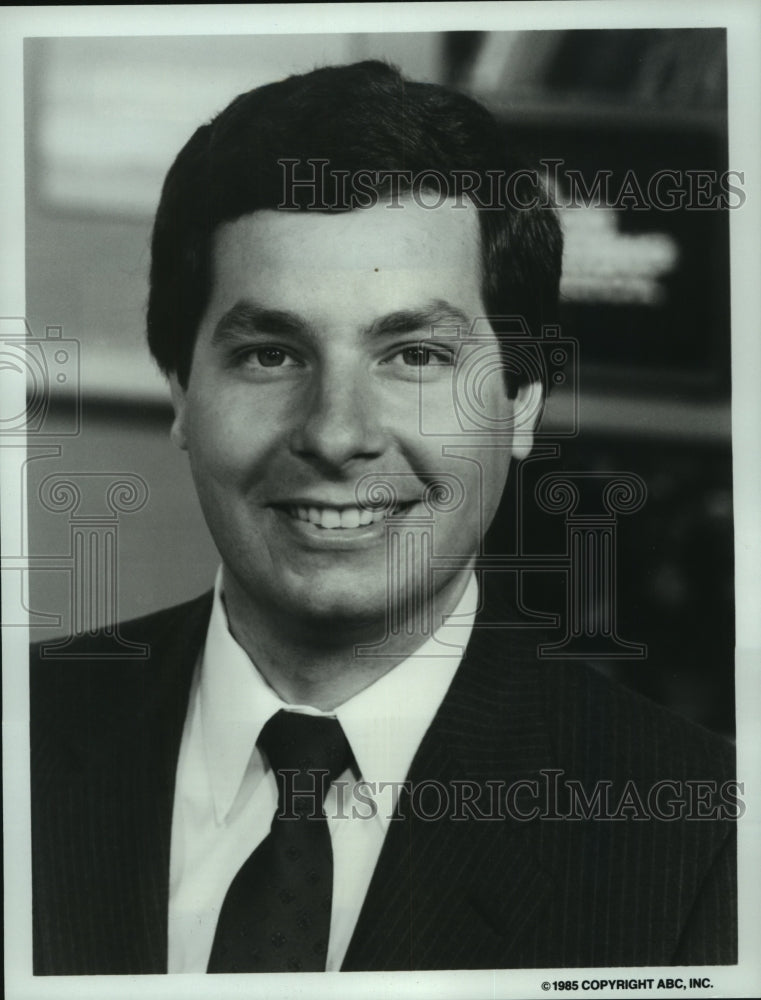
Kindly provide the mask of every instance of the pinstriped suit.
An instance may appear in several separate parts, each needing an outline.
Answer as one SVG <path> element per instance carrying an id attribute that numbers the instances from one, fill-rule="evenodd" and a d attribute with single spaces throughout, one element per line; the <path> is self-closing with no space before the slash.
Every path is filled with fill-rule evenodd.
<path id="1" fill-rule="evenodd" d="M 534 803 L 528 784 L 522 787 L 507 818 L 427 820 L 414 814 L 407 796 L 400 801 L 401 818 L 392 822 L 344 963 L 345 970 L 373 970 L 697 964 L 736 962 L 736 888 L 733 823 L 725 821 L 519 819 Z M 33 660 L 31 687 L 34 931 L 36 974 L 155 973 L 166 971 L 169 857 L 174 774 L 193 668 L 205 634 L 212 599 L 208 596 L 121 627 L 124 637 L 150 644 L 148 661 Z M 563 781 L 577 778 L 588 793 L 599 779 L 619 790 L 630 777 L 644 790 L 660 779 L 725 780 L 733 775 L 732 751 L 718 738 L 611 684 L 583 665 L 537 662 L 536 634 L 485 629 L 480 623 L 497 620 L 488 607 L 477 623 L 463 663 L 412 764 L 410 782 L 475 782 L 487 796 L 490 781 L 510 785 L 562 772 L 558 814 L 563 816 Z M 486 797 L 472 807 L 489 815 Z"/>

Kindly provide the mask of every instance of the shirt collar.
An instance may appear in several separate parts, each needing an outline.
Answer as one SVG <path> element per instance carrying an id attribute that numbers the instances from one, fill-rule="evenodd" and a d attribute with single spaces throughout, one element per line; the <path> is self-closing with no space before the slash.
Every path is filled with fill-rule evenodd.
<path id="1" fill-rule="evenodd" d="M 222 593 L 222 572 L 220 568 L 215 582 L 213 606 L 203 654 L 199 694 L 204 749 L 217 820 L 223 821 L 235 801 L 263 725 L 280 709 L 337 717 L 343 728 L 363 779 L 372 785 L 402 782 L 407 776 L 412 760 L 447 691 L 461 661 L 473 627 L 478 599 L 476 576 L 472 573 L 461 599 L 451 615 L 417 651 L 365 689 L 327 714 L 307 705 L 286 704 L 270 686 L 229 631 Z M 385 827 L 389 816 L 378 814 Z"/>

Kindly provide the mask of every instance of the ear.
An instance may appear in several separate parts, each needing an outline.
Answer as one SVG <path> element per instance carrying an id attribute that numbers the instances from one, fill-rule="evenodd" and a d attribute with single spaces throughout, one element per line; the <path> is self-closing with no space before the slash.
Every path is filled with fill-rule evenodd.
<path id="1" fill-rule="evenodd" d="M 187 450 L 187 443 L 185 429 L 186 395 L 186 391 L 181 385 L 175 372 L 169 375 L 170 391 L 175 415 L 170 434 L 170 438 L 175 445 L 182 450 Z"/>
<path id="2" fill-rule="evenodd" d="M 527 383 L 520 387 L 516 395 L 513 406 L 514 422 L 514 429 L 512 449 L 513 457 L 519 460 L 525 459 L 531 451 L 534 441 L 534 435 L 542 415 L 544 406 L 544 391 L 540 381 Z"/>

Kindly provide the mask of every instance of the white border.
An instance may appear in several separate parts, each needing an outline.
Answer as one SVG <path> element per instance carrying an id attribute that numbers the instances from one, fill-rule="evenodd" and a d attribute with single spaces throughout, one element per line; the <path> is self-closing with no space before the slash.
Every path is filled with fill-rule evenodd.
<path id="1" fill-rule="evenodd" d="M 747 203 L 731 217 L 733 363 L 733 424 L 737 602 L 739 775 L 744 781 L 748 811 L 741 825 L 741 966 L 706 969 L 714 985 L 708 993 L 714 997 L 756 997 L 761 995 L 761 972 L 758 943 L 761 939 L 761 829 L 759 813 L 761 674 L 761 476 L 758 469 L 761 450 L 761 197 L 761 134 L 758 127 L 758 96 L 761 92 L 761 6 L 753 0 L 638 0 L 594 0 L 587 2 L 458 3 L 66 7 L 7 7 L 0 10 L 0 118 L 3 140 L 0 179 L 0 315 L 24 315 L 24 217 L 22 87 L 22 45 L 24 36 L 223 34 L 282 32 L 393 31 L 556 28 L 728 27 L 730 103 L 730 168 L 744 171 Z M 161 997 L 293 997 L 327 995 L 334 997 L 527 997 L 557 995 L 541 991 L 542 980 L 583 978 L 583 970 L 482 972 L 411 974 L 333 974 L 268 977 L 77 977 L 33 979 L 30 974 L 31 934 L 28 762 L 27 734 L 26 635 L 20 628 L 5 630 L 3 691 L 4 705 L 4 827 L 5 849 L 6 987 L 8 997 Z M 7 546 L 18 536 L 20 498 L 5 491 L 2 497 L 2 536 Z M 657 976 L 657 970 L 616 970 L 615 978 Z M 653 991 L 653 995 L 689 994 L 679 989 Z M 663 969 L 664 977 L 676 977 L 678 969 Z M 595 997 L 622 995 L 601 989 Z"/>

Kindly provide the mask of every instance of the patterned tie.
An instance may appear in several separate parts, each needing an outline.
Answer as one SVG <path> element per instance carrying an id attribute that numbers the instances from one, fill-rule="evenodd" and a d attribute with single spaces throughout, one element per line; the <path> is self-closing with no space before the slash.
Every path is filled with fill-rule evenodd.
<path id="1" fill-rule="evenodd" d="M 278 807 L 267 838 L 252 852 L 231 883 L 221 909 L 207 972 L 325 971 L 332 903 L 333 862 L 331 840 L 323 805 L 330 782 L 346 770 L 352 762 L 351 750 L 338 720 L 330 718 L 280 711 L 264 725 L 258 741 L 277 777 L 279 793 Z"/>

